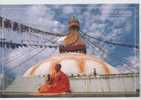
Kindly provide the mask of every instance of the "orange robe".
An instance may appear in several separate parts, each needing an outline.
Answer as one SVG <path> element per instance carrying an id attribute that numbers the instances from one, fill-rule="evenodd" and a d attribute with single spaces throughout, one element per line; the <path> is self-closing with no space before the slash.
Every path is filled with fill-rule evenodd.
<path id="1" fill-rule="evenodd" d="M 43 85 L 39 88 L 39 94 L 50 94 L 50 93 L 54 94 L 70 92 L 70 88 L 69 79 L 63 72 L 59 71 L 55 76 L 56 77 L 52 78 L 52 82 L 53 80 L 52 84 L 47 84 L 47 83 Z"/>

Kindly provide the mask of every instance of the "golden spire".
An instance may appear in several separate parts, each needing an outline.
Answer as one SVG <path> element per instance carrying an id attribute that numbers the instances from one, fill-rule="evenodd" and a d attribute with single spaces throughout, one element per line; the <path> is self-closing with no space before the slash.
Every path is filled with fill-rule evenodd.
<path id="1" fill-rule="evenodd" d="M 77 20 L 75 16 L 71 16 L 69 20 L 69 24 L 68 22 L 69 26 L 69 31 L 79 31 L 80 25 L 79 20 L 78 22 L 78 18 Z"/>
<path id="2" fill-rule="evenodd" d="M 65 51 L 70 52 L 68 51 L 74 52 L 79 51 L 85 53 L 86 53 L 86 49 L 85 44 L 81 38 L 79 30 L 80 28 L 80 24 L 78 20 L 77 20 L 75 16 L 71 16 L 73 17 L 70 17 L 68 24 L 68 26 L 69 30 L 67 35 L 65 39 L 64 40 L 63 45 L 64 46 L 60 47 L 60 52 L 64 52 Z"/>

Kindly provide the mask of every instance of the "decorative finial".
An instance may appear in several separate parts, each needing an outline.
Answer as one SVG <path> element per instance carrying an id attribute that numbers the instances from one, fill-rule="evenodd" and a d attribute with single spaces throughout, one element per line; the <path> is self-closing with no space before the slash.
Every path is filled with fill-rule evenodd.
<path id="1" fill-rule="evenodd" d="M 78 19 L 74 16 L 71 16 L 69 20 L 69 23 L 74 22 L 78 22 L 79 23 Z"/>

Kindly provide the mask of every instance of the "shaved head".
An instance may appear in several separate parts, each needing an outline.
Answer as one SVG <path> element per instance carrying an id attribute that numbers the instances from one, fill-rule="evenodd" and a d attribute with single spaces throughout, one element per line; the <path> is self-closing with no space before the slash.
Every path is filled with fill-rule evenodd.
<path id="1" fill-rule="evenodd" d="M 60 71 L 61 67 L 61 64 L 56 64 L 55 69 L 57 72 Z"/>

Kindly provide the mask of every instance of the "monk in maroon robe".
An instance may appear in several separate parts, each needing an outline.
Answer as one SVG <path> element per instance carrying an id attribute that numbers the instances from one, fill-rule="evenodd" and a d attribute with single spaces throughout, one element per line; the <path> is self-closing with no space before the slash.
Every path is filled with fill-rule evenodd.
<path id="1" fill-rule="evenodd" d="M 69 79 L 67 75 L 61 71 L 61 65 L 59 64 L 58 63 L 55 67 L 55 75 L 54 76 L 48 75 L 48 79 L 45 84 L 42 85 L 39 89 L 39 96 L 41 94 L 46 95 L 51 94 L 55 94 L 66 93 L 70 92 L 70 88 Z"/>

